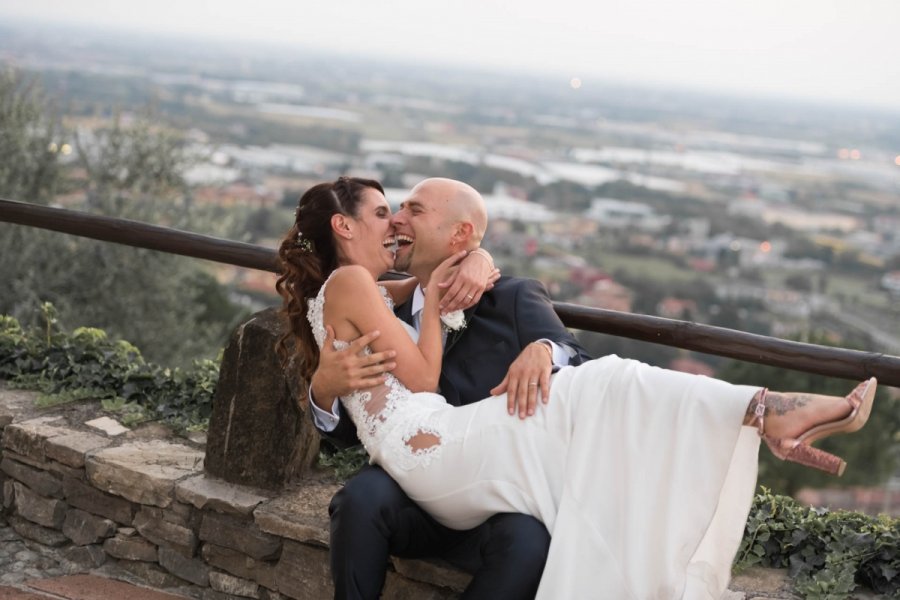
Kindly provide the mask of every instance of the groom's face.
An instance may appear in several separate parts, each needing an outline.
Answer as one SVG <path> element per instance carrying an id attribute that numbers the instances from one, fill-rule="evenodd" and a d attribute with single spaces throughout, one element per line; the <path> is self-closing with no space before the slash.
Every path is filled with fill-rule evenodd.
<path id="1" fill-rule="evenodd" d="M 413 189 L 410 196 L 402 203 L 399 211 L 393 215 L 392 220 L 395 230 L 398 246 L 395 256 L 394 269 L 414 274 L 421 281 L 427 281 L 432 270 L 450 254 L 450 236 L 453 228 L 448 217 L 448 199 L 445 194 L 441 194 L 438 186 L 426 184 L 420 185 Z"/>

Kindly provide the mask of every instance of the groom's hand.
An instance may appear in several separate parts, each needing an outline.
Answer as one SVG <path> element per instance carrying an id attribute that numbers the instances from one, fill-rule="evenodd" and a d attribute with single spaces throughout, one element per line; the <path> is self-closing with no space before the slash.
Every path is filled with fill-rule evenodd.
<path id="1" fill-rule="evenodd" d="M 364 348 L 380 336 L 380 331 L 373 331 L 357 338 L 345 350 L 335 350 L 333 343 L 335 336 L 332 326 L 326 326 L 326 337 L 320 353 L 318 366 L 310 381 L 317 405 L 324 410 L 329 411 L 335 398 L 347 395 L 356 390 L 365 389 L 384 383 L 385 379 L 384 374 L 396 368 L 396 363 L 392 360 L 397 353 L 391 350 L 364 355 L 360 354 Z"/>
<path id="2" fill-rule="evenodd" d="M 552 370 L 552 350 L 548 345 L 542 342 L 532 342 L 526 346 L 510 367 L 507 374 L 501 383 L 489 392 L 493 395 L 499 395 L 506 392 L 509 415 L 515 415 L 518 411 L 518 416 L 523 419 L 534 414 L 539 393 L 543 403 L 549 402 L 550 378 Z"/>

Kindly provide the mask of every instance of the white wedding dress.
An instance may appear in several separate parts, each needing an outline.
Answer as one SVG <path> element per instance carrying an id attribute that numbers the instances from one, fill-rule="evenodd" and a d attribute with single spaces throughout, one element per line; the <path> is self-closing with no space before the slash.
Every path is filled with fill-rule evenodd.
<path id="1" fill-rule="evenodd" d="M 453 407 L 436 393 L 412 393 L 390 374 L 385 385 L 341 398 L 373 463 L 385 469 L 414 501 L 441 523 L 455 529 L 472 529 L 496 513 L 517 512 L 535 516 L 545 524 L 553 539 L 538 593 L 538 598 L 659 599 L 720 599 L 728 585 L 732 560 L 738 549 L 755 488 L 759 439 L 755 429 L 741 426 L 749 402 L 758 389 L 658 368 L 612 355 L 574 367 L 565 367 L 552 377 L 549 404 L 539 404 L 535 415 L 524 420 L 508 415 L 506 396 L 492 397 L 461 407 Z M 308 318 L 320 348 L 324 341 L 323 313 L 326 285 L 309 303 Z M 334 341 L 335 348 L 345 348 L 348 342 Z"/>

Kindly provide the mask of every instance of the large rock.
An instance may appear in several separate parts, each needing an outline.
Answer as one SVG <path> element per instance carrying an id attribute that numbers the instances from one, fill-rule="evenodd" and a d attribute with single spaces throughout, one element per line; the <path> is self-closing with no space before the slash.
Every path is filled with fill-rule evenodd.
<path id="1" fill-rule="evenodd" d="M 16 461 L 4 458 L 0 464 L 0 469 L 11 477 L 23 483 L 40 495 L 55 498 L 63 498 L 62 481 L 57 477 L 45 471 L 30 467 Z"/>
<path id="2" fill-rule="evenodd" d="M 42 461 L 46 460 L 45 449 L 45 444 L 48 439 L 73 433 L 73 431 L 65 427 L 62 418 L 58 416 L 45 416 L 24 421 L 6 426 L 3 430 L 3 446 L 16 453 L 37 461 Z"/>
<path id="3" fill-rule="evenodd" d="M 64 521 L 68 507 L 64 501 L 45 498 L 37 494 L 26 486 L 18 482 L 14 482 L 15 500 L 19 515 L 32 522 L 48 528 L 60 529 Z"/>
<path id="4" fill-rule="evenodd" d="M 186 558 L 178 552 L 164 547 L 160 547 L 158 552 L 159 564 L 168 571 L 174 575 L 199 586 L 209 586 L 209 581 L 210 568 L 203 560 L 192 558 Z"/>
<path id="5" fill-rule="evenodd" d="M 198 476 L 187 479 L 176 486 L 176 499 L 191 504 L 198 509 L 208 509 L 219 512 L 241 515 L 249 515 L 261 503 L 270 498 L 273 494 L 251 488 L 225 482 L 221 480 L 205 476 Z"/>
<path id="6" fill-rule="evenodd" d="M 276 590 L 275 564 L 269 561 L 258 561 L 238 551 L 205 542 L 201 549 L 201 556 L 209 564 L 240 578 L 254 581 L 271 590 Z M 324 558 L 327 560 L 327 553 Z"/>
<path id="7" fill-rule="evenodd" d="M 330 575 L 327 550 L 289 541 L 285 541 L 283 552 L 275 570 L 277 591 L 295 600 L 309 600 L 334 597 L 334 590 Z"/>
<path id="8" fill-rule="evenodd" d="M 85 467 L 89 481 L 101 490 L 120 496 L 137 503 L 166 507 L 173 502 L 175 484 L 181 479 L 202 471 L 203 452 L 183 445 L 154 440 L 150 441 L 140 441 L 112 448 L 106 448 L 90 455 L 86 460 Z"/>
<path id="9" fill-rule="evenodd" d="M 90 451 L 105 447 L 111 444 L 111 440 L 95 434 L 84 432 L 73 432 L 61 436 L 49 438 L 45 444 L 45 453 L 47 457 L 74 468 L 84 468 L 85 454 Z"/>
<path id="10" fill-rule="evenodd" d="M 116 525 L 112 520 L 100 518 L 78 509 L 70 509 L 67 514 L 62 529 L 63 533 L 76 545 L 83 546 L 99 543 L 116 532 Z"/>
<path id="11" fill-rule="evenodd" d="M 277 558 L 281 550 L 282 542 L 280 538 L 260 531 L 257 525 L 247 518 L 243 519 L 228 515 L 215 513 L 205 513 L 198 537 L 203 541 L 212 543 L 216 545 L 237 550 L 257 560 L 271 560 Z"/>
<path id="12" fill-rule="evenodd" d="M 14 515 L 10 515 L 8 519 L 10 526 L 21 536 L 47 546 L 56 547 L 64 545 L 69 542 L 68 538 L 59 531 L 41 526 L 18 516 Z"/>
<path id="13" fill-rule="evenodd" d="M 122 524 L 131 525 L 136 511 L 136 506 L 127 500 L 103 492 L 74 478 L 68 477 L 63 479 L 63 488 L 66 500 L 71 505 L 96 515 L 102 516 Z"/>
<path id="14" fill-rule="evenodd" d="M 157 551 L 157 546 L 144 538 L 139 536 L 129 536 L 117 534 L 116 536 L 105 540 L 103 544 L 103 548 L 106 553 L 115 558 L 136 561 L 156 562 L 158 560 Z"/>
<path id="15" fill-rule="evenodd" d="M 224 353 L 211 416 L 206 451 L 206 469 L 209 474 L 233 483 L 268 489 L 278 489 L 312 465 L 318 452 L 319 438 L 307 413 L 305 387 L 294 378 L 286 378 L 275 350 L 276 343 L 284 331 L 283 324 L 275 309 L 269 309 L 254 315 L 235 331 Z"/>
<path id="16" fill-rule="evenodd" d="M 155 544 L 170 547 L 186 557 L 192 557 L 196 549 L 198 541 L 196 534 L 189 528 L 165 520 L 161 515 L 144 506 L 136 515 L 134 519 L 134 526 L 141 535 Z"/>
<path id="17" fill-rule="evenodd" d="M 311 480 L 260 505 L 254 512 L 254 518 L 261 531 L 302 542 L 311 542 L 327 546 L 329 542 L 329 518 L 327 508 L 330 500 L 341 485 L 330 482 L 315 482 Z"/>

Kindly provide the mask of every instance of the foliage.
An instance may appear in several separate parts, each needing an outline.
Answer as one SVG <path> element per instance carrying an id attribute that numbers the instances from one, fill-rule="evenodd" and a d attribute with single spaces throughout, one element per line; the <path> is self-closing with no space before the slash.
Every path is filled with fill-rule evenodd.
<path id="1" fill-rule="evenodd" d="M 58 139 L 59 127 L 56 120 L 47 116 L 46 99 L 34 82 L 23 78 L 12 70 L 0 68 L 0 197 L 27 199 L 32 202 L 44 203 L 52 197 L 59 183 Z"/>
<path id="2" fill-rule="evenodd" d="M 341 449 L 327 450 L 323 449 L 318 456 L 318 463 L 320 466 L 334 469 L 336 478 L 341 481 L 345 481 L 349 479 L 367 464 L 369 460 L 369 456 L 363 446 L 358 445 Z"/>
<path id="3" fill-rule="evenodd" d="M 878 389 L 871 417 L 863 430 L 856 434 L 833 436 L 816 443 L 816 446 L 844 458 L 848 464 L 845 474 L 839 479 L 796 464 L 780 461 L 764 448 L 760 451 L 759 483 L 777 492 L 792 495 L 802 487 L 819 488 L 829 486 L 875 485 L 884 482 L 896 468 L 898 456 L 898 435 L 900 431 L 900 400 L 891 397 L 883 387 Z M 854 382 L 732 360 L 717 373 L 717 377 L 736 384 L 761 386 L 780 391 L 801 391 L 811 393 L 844 396 L 852 390 Z M 830 345 L 827 339 L 815 337 L 809 342 L 824 345 Z"/>
<path id="4" fill-rule="evenodd" d="M 101 330 L 81 327 L 68 334 L 59 328 L 52 305 L 45 303 L 42 307 L 44 326 L 25 329 L 12 317 L 0 315 L 0 379 L 8 379 L 13 385 L 41 391 L 40 405 L 47 406 L 64 402 L 88 399 L 99 400 L 105 410 L 118 413 L 127 426 L 144 420 L 161 419 L 180 429 L 195 428 L 208 420 L 211 410 L 213 393 L 218 376 L 218 363 L 208 360 L 197 361 L 187 370 L 164 368 L 145 361 L 137 348 L 125 341 L 111 339 Z"/>
<path id="5" fill-rule="evenodd" d="M 735 564 L 737 569 L 756 565 L 768 567 L 788 568 L 794 584 L 795 592 L 809 600 L 834 600 L 846 598 L 861 584 L 886 597 L 900 598 L 900 520 L 882 516 L 876 518 L 857 513 L 800 506 L 789 497 L 774 495 L 763 487 L 761 493 L 755 497 Z"/>
<path id="6" fill-rule="evenodd" d="M 222 287 L 193 259 L 14 225 L 0 224 L 0 314 L 10 314 L 28 326 L 41 322 L 40 304 L 50 300 L 58 310 L 61 320 L 101 328 L 120 338 L 132 340 L 154 361 L 187 366 L 194 357 L 211 357 L 210 350 L 221 346 L 228 333 L 243 316 L 245 311 L 231 303 Z M 146 118 L 128 121 L 118 118 L 91 133 L 75 135 L 71 143 L 78 151 L 71 156 L 72 164 L 61 166 L 44 158 L 52 126 L 46 124 L 39 93 L 0 76 L 0 193 L 36 203 L 51 199 L 55 190 L 64 184 L 78 209 L 213 233 L 218 219 L 202 223 L 197 216 L 203 212 L 193 207 L 182 174 L 191 161 L 178 134 L 156 127 Z M 76 205 L 79 194 L 85 198 L 81 206 Z"/>

